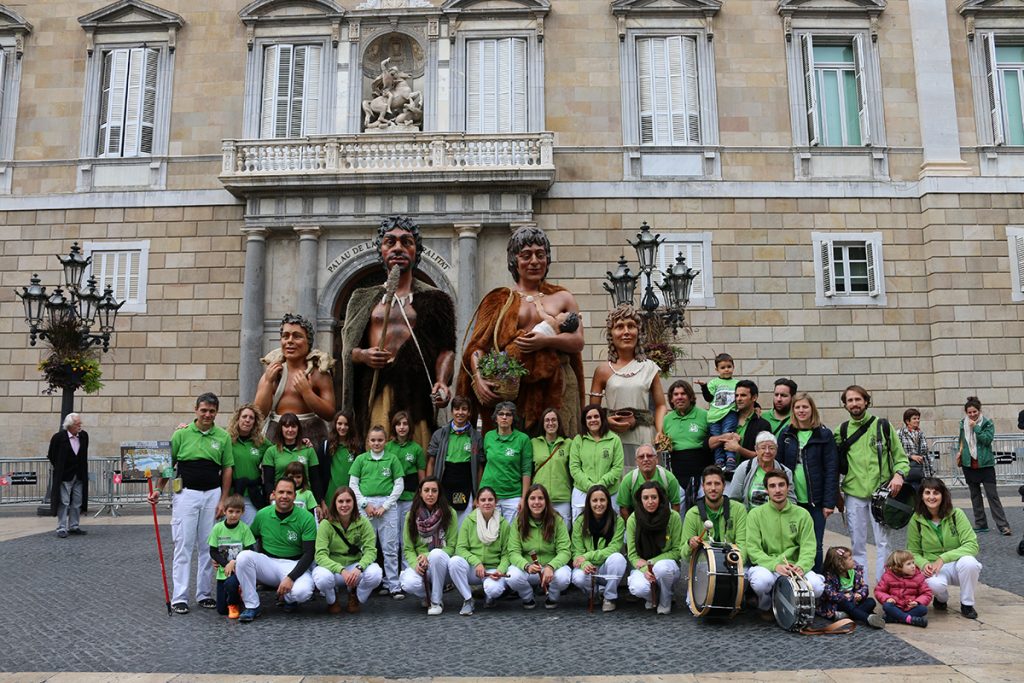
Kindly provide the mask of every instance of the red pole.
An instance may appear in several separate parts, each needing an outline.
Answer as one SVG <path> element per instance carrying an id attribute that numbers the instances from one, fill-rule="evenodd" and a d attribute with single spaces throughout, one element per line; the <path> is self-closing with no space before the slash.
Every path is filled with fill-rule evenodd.
<path id="1" fill-rule="evenodd" d="M 168 617 L 172 614 L 164 559 L 160 532 L 157 513 L 157 507 L 156 503 L 151 503 L 157 546 L 160 561 L 165 597 L 165 601 Z M 154 493 L 152 478 L 147 471 L 147 480 L 150 494 Z"/>

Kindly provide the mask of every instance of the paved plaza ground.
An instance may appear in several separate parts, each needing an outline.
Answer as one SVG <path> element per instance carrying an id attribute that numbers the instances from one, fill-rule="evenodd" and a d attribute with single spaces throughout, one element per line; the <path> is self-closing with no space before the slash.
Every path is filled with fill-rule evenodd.
<path id="1" fill-rule="evenodd" d="M 326 616 L 322 599 L 304 606 L 298 614 L 284 615 L 266 594 L 263 616 L 251 624 L 239 624 L 197 607 L 190 615 L 167 617 L 150 517 L 140 514 L 83 520 L 90 535 L 61 540 L 52 535 L 53 520 L 5 510 L 0 516 L 0 655 L 0 681 L 143 681 L 224 680 L 233 673 L 241 680 L 327 676 L 327 680 L 444 677 L 582 680 L 590 676 L 625 681 L 675 681 L 714 680 L 717 673 L 730 680 L 867 680 L 884 674 L 887 680 L 1019 680 L 1024 664 L 1024 560 L 1015 551 L 1024 519 L 1015 489 L 1005 488 L 1002 497 L 1017 533 L 1011 539 L 992 532 L 980 535 L 983 586 L 978 593 L 979 620 L 973 622 L 960 617 L 954 592 L 948 614 L 931 615 L 928 629 L 891 625 L 881 632 L 861 626 L 853 635 L 808 637 L 786 632 L 747 611 L 725 625 L 694 619 L 680 602 L 669 616 L 657 616 L 622 598 L 617 612 L 587 614 L 585 596 L 571 590 L 557 610 L 524 611 L 514 599 L 468 618 L 458 616 L 459 598 L 455 592 L 445 595 L 445 614 L 428 618 L 414 599 L 398 602 L 373 596 L 360 615 Z M 831 519 L 825 545 L 846 542 L 840 520 Z M 169 513 L 161 506 L 166 560 L 170 566 Z M 91 676 L 26 672 L 97 672 Z"/>

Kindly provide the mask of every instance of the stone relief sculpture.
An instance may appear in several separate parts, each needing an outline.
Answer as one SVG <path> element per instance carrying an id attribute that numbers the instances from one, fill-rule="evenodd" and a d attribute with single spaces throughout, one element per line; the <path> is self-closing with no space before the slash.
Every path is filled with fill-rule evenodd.
<path id="1" fill-rule="evenodd" d="M 372 98 L 363 101 L 362 106 L 364 113 L 364 130 L 395 128 L 405 130 L 420 130 L 422 122 L 422 94 L 418 91 L 413 91 L 409 83 L 411 75 L 390 64 L 390 57 L 381 61 L 381 73 L 373 81 L 371 86 Z"/>

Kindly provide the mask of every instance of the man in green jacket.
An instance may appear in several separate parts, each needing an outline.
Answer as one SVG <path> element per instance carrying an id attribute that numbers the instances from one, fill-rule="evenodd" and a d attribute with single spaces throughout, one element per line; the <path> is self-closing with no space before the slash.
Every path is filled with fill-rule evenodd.
<path id="1" fill-rule="evenodd" d="M 771 620 L 772 592 L 779 576 L 801 576 L 808 582 L 816 598 L 820 597 L 824 589 L 824 578 L 811 570 L 814 563 L 816 544 L 812 518 L 807 511 L 789 501 L 789 480 L 781 471 L 771 471 L 766 474 L 765 480 L 770 503 L 752 509 L 747 515 L 746 556 L 749 562 L 746 572 L 747 581 L 758 596 L 762 619 Z"/>

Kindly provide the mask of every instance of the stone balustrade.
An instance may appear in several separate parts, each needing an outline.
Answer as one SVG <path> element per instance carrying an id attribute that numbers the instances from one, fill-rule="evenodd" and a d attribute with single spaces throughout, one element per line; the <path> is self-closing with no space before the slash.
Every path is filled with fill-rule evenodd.
<path id="1" fill-rule="evenodd" d="M 377 182 L 388 184 L 427 183 L 454 179 L 470 183 L 478 182 L 549 187 L 554 178 L 553 134 L 548 132 L 517 134 L 415 133 L 402 133 L 316 136 L 296 139 L 224 140 L 221 179 L 229 190 L 239 192 L 278 183 L 293 184 L 297 179 L 305 183 L 342 185 L 351 183 L 363 186 Z"/>

